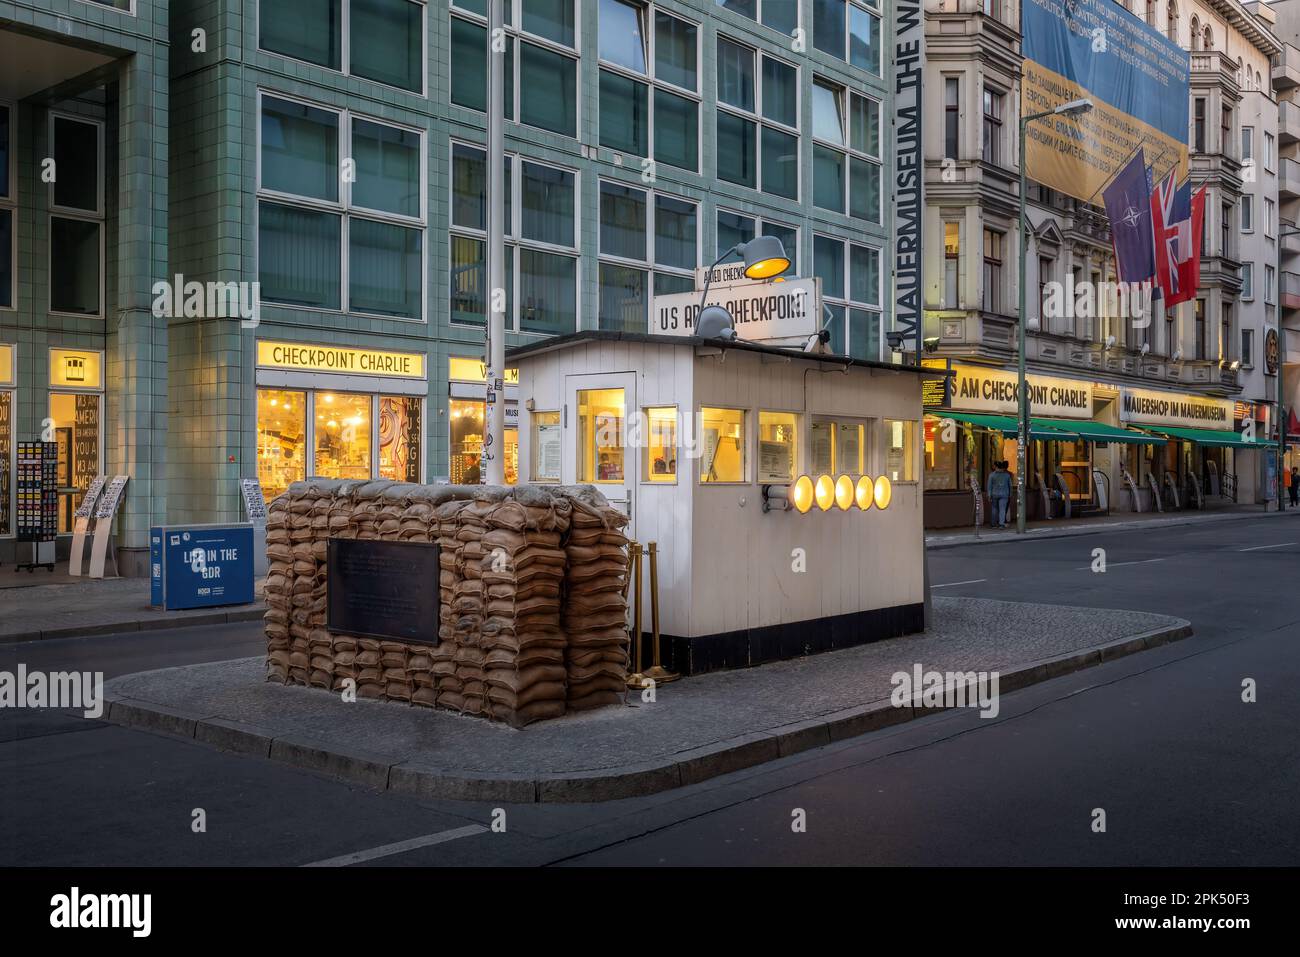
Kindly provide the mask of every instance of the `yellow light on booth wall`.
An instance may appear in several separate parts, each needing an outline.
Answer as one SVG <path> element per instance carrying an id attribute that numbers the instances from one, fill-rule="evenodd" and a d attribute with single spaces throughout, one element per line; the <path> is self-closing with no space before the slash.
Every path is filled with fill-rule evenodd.
<path id="1" fill-rule="evenodd" d="M 835 489 L 835 497 L 836 503 L 840 509 L 846 511 L 855 503 L 855 487 L 852 479 L 847 474 L 843 474 L 836 480 Z"/>
<path id="2" fill-rule="evenodd" d="M 876 506 L 881 509 L 887 508 L 891 501 L 892 497 L 892 489 L 890 481 L 887 476 L 882 475 L 876 479 L 874 490 L 874 494 Z"/>
<path id="3" fill-rule="evenodd" d="M 815 489 L 815 499 L 818 506 L 823 512 L 831 508 L 835 500 L 835 484 L 830 475 L 822 475 L 816 480 Z"/>
<path id="4" fill-rule="evenodd" d="M 871 508 L 874 497 L 874 486 L 871 478 L 866 475 L 861 476 L 856 484 L 856 503 L 861 510 L 865 511 Z"/>
<path id="5" fill-rule="evenodd" d="M 789 496 L 791 503 L 799 513 L 806 514 L 812 506 L 814 499 L 814 485 L 812 479 L 806 475 L 801 475 L 790 488 Z"/>

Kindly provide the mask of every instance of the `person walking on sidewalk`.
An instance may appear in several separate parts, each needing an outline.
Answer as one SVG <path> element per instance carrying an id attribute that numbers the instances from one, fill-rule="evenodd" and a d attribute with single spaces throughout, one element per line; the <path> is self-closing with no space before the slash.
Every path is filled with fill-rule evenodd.
<path id="1" fill-rule="evenodd" d="M 1009 464 L 1005 459 L 995 462 L 995 470 L 989 474 L 987 482 L 987 492 L 990 500 L 991 514 L 991 524 L 997 528 L 1005 528 L 1007 524 L 1007 517 L 1011 491 L 1012 477 L 1008 469 Z"/>
<path id="2" fill-rule="evenodd" d="M 1286 473 L 1288 481 L 1286 483 L 1289 488 L 1290 503 L 1292 507 L 1300 507 L 1300 468 L 1293 466 L 1290 471 Z"/>

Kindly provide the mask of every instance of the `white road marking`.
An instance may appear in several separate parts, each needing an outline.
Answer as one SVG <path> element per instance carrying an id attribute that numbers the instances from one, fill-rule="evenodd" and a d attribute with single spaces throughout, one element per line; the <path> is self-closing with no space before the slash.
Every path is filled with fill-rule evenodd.
<path id="1" fill-rule="evenodd" d="M 435 845 L 488 832 L 488 827 L 476 824 L 380 846 L 350 854 L 302 865 L 306 867 L 343 867 L 416 849 Z"/>
<path id="2" fill-rule="evenodd" d="M 1125 562 L 1109 562 L 1105 565 L 1107 569 L 1117 567 L 1121 567 L 1131 565 L 1163 562 L 1167 559 L 1163 557 L 1146 560 L 1137 560 Z M 1093 566 L 1083 566 L 1075 568 L 1074 570 L 1091 570 Z"/>
<path id="3" fill-rule="evenodd" d="M 971 580 L 949 583 L 937 584 L 930 586 L 933 588 L 952 587 L 962 585 L 985 582 L 988 579 L 980 579 L 976 580 Z"/>
<path id="4" fill-rule="evenodd" d="M 1288 542 L 1269 545 L 1263 545 L 1240 549 L 1239 551 L 1244 552 L 1290 546 L 1300 544 L 1296 542 Z"/>

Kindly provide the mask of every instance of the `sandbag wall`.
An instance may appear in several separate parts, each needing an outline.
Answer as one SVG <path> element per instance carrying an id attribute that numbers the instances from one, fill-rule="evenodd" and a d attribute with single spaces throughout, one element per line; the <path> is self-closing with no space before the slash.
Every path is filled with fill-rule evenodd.
<path id="1" fill-rule="evenodd" d="M 268 575 L 265 587 L 268 680 L 339 690 L 352 678 L 360 696 L 401 701 L 496 719 L 517 726 L 621 700 L 628 666 L 625 587 L 627 574 L 626 519 L 591 486 L 426 486 L 383 481 L 363 482 L 316 479 L 296 483 L 268 506 Z M 440 581 L 426 586 L 440 588 L 439 644 L 434 646 L 335 634 L 326 629 L 327 545 L 329 537 L 429 542 L 440 544 Z"/>

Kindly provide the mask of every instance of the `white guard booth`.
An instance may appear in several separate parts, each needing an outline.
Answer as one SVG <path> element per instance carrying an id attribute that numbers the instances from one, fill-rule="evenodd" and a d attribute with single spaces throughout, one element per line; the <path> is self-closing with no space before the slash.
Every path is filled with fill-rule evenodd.
<path id="1" fill-rule="evenodd" d="M 630 516 L 633 540 L 658 545 L 662 657 L 667 668 L 686 674 L 758 664 L 922 631 L 924 594 L 921 462 L 922 380 L 936 371 L 735 341 L 587 330 L 511 350 L 507 361 L 519 370 L 521 482 L 592 483 Z"/>

